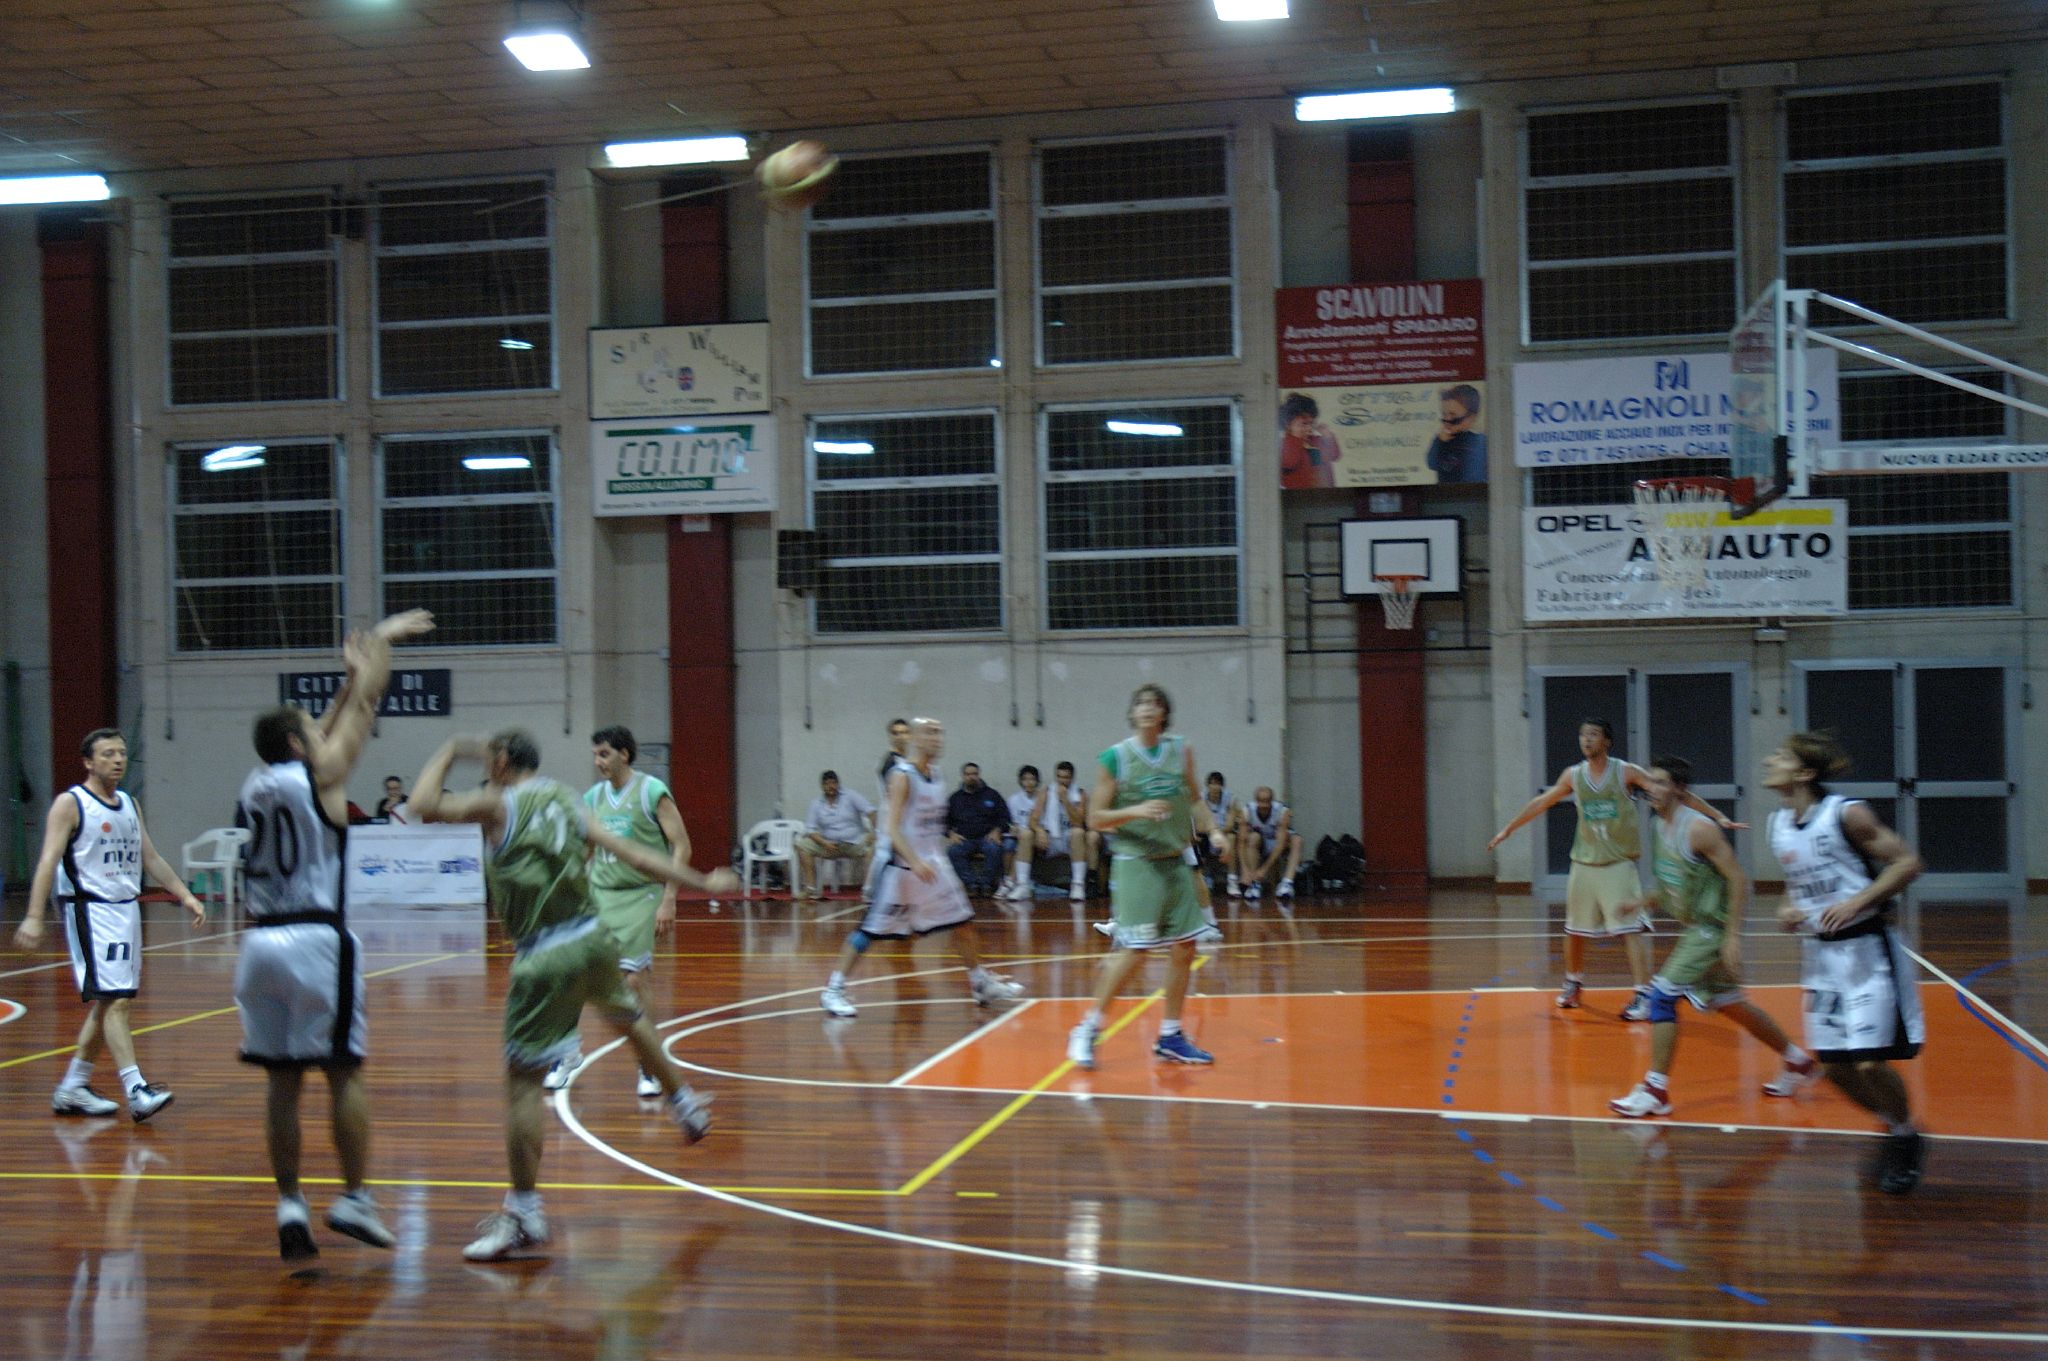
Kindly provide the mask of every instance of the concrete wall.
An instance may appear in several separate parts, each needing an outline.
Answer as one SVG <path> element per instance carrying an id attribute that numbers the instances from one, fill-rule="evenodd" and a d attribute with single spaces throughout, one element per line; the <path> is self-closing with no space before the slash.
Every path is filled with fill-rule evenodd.
<path id="1" fill-rule="evenodd" d="M 0 735 L 0 759 L 18 760 L 28 778 L 29 794 L 17 804 L 13 767 L 3 771 L 9 816 L 22 821 L 30 864 L 40 844 L 41 817 L 50 797 L 48 547 L 44 449 L 44 371 L 42 341 L 41 258 L 33 209 L 0 210 L 0 494 L 5 503 L 7 589 L 0 593 L 0 659 L 20 667 L 23 723 L 18 751 L 8 751 L 7 735 Z"/>

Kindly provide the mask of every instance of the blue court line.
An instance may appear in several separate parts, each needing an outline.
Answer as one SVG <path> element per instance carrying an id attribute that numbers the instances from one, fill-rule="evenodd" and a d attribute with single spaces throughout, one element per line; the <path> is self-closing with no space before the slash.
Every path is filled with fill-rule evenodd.
<path id="1" fill-rule="evenodd" d="M 1523 1180 L 1513 1173 L 1500 1169 L 1499 1174 L 1502 1180 L 1511 1186 L 1519 1188 L 1524 1185 Z"/>
<path id="2" fill-rule="evenodd" d="M 1647 1250 L 1640 1253 L 1641 1256 L 1660 1266 L 1672 1271 L 1681 1272 L 1689 1269 L 1682 1263 L 1661 1254 Z"/>
<path id="3" fill-rule="evenodd" d="M 1729 1284 L 1723 1283 L 1716 1288 L 1722 1292 L 1751 1304 L 1761 1306 L 1768 1306 L 1769 1301 L 1761 1296 Z"/>
<path id="4" fill-rule="evenodd" d="M 1554 1212 L 1564 1212 L 1565 1206 L 1548 1196 L 1539 1194 L 1535 1196 L 1537 1203 L 1545 1208 Z"/>
<path id="5" fill-rule="evenodd" d="M 2048 1062 L 2029 1047 L 2021 1043 L 2004 1028 L 1983 1013 L 1958 991 L 1956 999 L 1966 1012 L 1978 1020 L 2008 1045 L 2037 1067 L 2048 1073 Z M 2019 964 L 2048 958 L 2048 950 L 2015 957 L 1983 966 L 1964 975 L 1956 980 L 1959 987 L 1968 985 L 1981 976 Z"/>
<path id="6" fill-rule="evenodd" d="M 1590 1221 L 1582 1221 L 1582 1227 L 1599 1237 L 1611 1241 L 1619 1241 L 1619 1236 L 1605 1227 Z"/>

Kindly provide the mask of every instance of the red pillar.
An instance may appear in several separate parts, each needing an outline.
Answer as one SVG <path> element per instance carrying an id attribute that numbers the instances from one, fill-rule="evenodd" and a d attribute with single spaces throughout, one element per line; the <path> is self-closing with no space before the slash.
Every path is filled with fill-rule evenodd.
<path id="1" fill-rule="evenodd" d="M 671 784 L 700 866 L 723 864 L 738 835 L 736 811 L 736 672 L 732 599 L 732 537 L 730 516 L 669 517 L 667 541 L 670 666 Z M 725 205 L 721 194 L 663 205 L 663 314 L 667 324 L 705 324 L 727 320 Z M 661 192 L 674 193 L 693 185 L 669 180 Z"/>
<path id="2" fill-rule="evenodd" d="M 105 227 L 63 214 L 47 214 L 41 223 L 46 496 L 53 791 L 77 782 L 81 773 L 75 745 L 91 729 L 118 723 L 111 400 L 109 362 L 109 297 Z"/>

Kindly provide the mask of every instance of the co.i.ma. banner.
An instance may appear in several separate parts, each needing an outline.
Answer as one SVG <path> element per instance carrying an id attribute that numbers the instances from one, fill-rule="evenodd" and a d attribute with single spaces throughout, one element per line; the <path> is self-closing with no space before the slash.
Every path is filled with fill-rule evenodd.
<path id="1" fill-rule="evenodd" d="M 1671 618 L 1823 616 L 1847 612 L 1847 505 L 1839 500 L 1782 501 L 1743 519 L 1733 519 L 1725 510 L 1714 512 L 1703 582 L 1681 590 L 1661 578 L 1642 519 L 1632 504 L 1525 508 L 1523 540 L 1524 617 L 1529 622 Z"/>
<path id="2" fill-rule="evenodd" d="M 1276 293 L 1280 471 L 1283 490 L 1485 482 L 1487 471 L 1482 286 L 1476 279 L 1279 289 Z"/>

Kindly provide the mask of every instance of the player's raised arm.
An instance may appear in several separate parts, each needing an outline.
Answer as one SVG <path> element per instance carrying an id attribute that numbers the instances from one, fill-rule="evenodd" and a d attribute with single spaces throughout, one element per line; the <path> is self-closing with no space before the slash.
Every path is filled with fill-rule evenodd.
<path id="1" fill-rule="evenodd" d="M 317 750 L 309 753 L 308 772 L 323 800 L 342 789 L 368 736 L 390 677 L 392 644 L 425 635 L 434 628 L 432 615 L 424 610 L 410 610 L 386 618 L 361 635 L 352 635 L 347 645 L 352 681 L 346 703 L 332 706 L 333 724 L 325 727 Z"/>
<path id="2" fill-rule="evenodd" d="M 1494 850 L 1518 829 L 1572 796 L 1573 792 L 1571 771 L 1568 767 L 1559 777 L 1553 786 L 1531 799 L 1515 817 L 1488 842 L 1487 850 Z"/>
<path id="3" fill-rule="evenodd" d="M 715 870 L 707 875 L 696 871 L 685 862 L 679 865 L 671 856 L 664 856 L 647 847 L 614 836 L 600 827 L 587 809 L 583 813 L 585 838 L 590 845 L 606 851 L 650 878 L 713 892 L 734 892 L 740 887 L 738 877 L 728 869 Z"/>
<path id="4" fill-rule="evenodd" d="M 469 793 L 450 795 L 444 788 L 447 773 L 455 760 L 465 758 L 483 759 L 488 751 L 488 739 L 470 736 L 452 737 L 429 757 L 414 784 L 409 806 L 422 823 L 476 823 L 489 827 L 495 823 L 501 803 L 499 790 L 493 787 Z"/>
<path id="5" fill-rule="evenodd" d="M 1679 802 L 1709 818 L 1722 831 L 1747 830 L 1749 824 L 1731 819 L 1719 809 L 1700 796 L 1688 786 L 1680 786 L 1677 795 Z M 1650 794 L 1649 776 L 1644 769 L 1628 762 L 1621 762 L 1626 788 Z"/>

